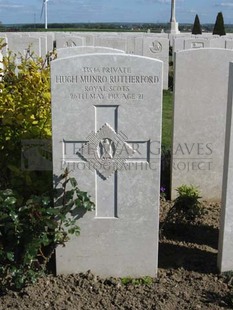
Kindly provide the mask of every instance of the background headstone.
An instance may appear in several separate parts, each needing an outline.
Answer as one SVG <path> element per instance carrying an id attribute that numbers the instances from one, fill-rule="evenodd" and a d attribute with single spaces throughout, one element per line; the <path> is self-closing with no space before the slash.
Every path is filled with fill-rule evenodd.
<path id="1" fill-rule="evenodd" d="M 183 184 L 191 184 L 199 187 L 203 199 L 221 200 L 221 196 L 223 169 L 224 143 L 226 118 L 227 96 L 227 90 L 229 71 L 229 63 L 233 58 L 233 51 L 224 49 L 200 49 L 177 52 L 175 56 L 175 78 L 174 99 L 173 132 L 172 185 L 172 199 L 176 196 L 176 188 Z"/>
<path id="2" fill-rule="evenodd" d="M 185 39 L 184 42 L 184 48 L 185 50 L 190 49 L 205 48 L 210 47 L 210 40 L 206 38 L 190 37 L 192 38 Z"/>
<path id="3" fill-rule="evenodd" d="M 81 189 L 88 191 L 96 205 L 96 210 L 79 219 L 81 230 L 81 237 L 72 238 L 65 247 L 59 247 L 56 253 L 57 273 L 75 273 L 89 270 L 101 276 L 131 277 L 150 276 L 155 276 L 157 271 L 160 181 L 160 147 L 161 125 L 162 87 L 162 61 L 136 56 L 120 54 L 90 54 L 59 59 L 51 63 L 53 144 L 53 166 L 55 175 L 61 175 L 63 167 L 68 167 L 76 178 Z"/>
<path id="4" fill-rule="evenodd" d="M 210 47 L 213 48 L 221 48 L 225 49 L 226 47 L 226 38 L 218 37 L 220 38 L 214 38 L 210 39 Z"/>
<path id="5" fill-rule="evenodd" d="M 126 51 L 126 38 L 122 38 L 121 36 L 117 35 L 96 35 L 94 38 L 94 45 L 97 46 L 108 47 L 112 48 Z"/>
<path id="6" fill-rule="evenodd" d="M 226 131 L 225 149 L 224 166 L 223 182 L 222 193 L 222 203 L 220 223 L 219 243 L 218 250 L 218 267 L 221 272 L 233 271 L 233 122 L 232 108 L 233 100 L 233 63 L 230 63 L 230 67 L 229 88 L 227 112 Z"/>
<path id="7" fill-rule="evenodd" d="M 8 34 L 7 37 L 8 39 L 8 43 L 7 48 L 11 51 L 17 54 L 19 53 L 25 56 L 28 52 L 29 47 L 30 47 L 30 51 L 35 53 L 36 56 L 42 56 L 41 53 L 41 38 L 39 37 L 30 37 L 29 35 L 13 34 Z"/>
<path id="8" fill-rule="evenodd" d="M 3 61 L 3 56 L 0 50 L 0 70 L 3 70 L 4 67 L 3 66 L 2 59 Z M 0 83 L 2 81 L 3 73 L 0 73 Z M 1 89 L 0 93 L 2 91 Z"/>
<path id="9" fill-rule="evenodd" d="M 33 37 L 39 37 L 43 38 L 42 43 L 42 57 L 45 53 L 45 55 L 50 52 L 53 51 L 54 47 L 54 33 L 45 32 L 32 32 L 29 34 Z M 44 50 L 45 48 L 45 52 Z"/>
<path id="10" fill-rule="evenodd" d="M 139 55 L 143 55 L 143 36 L 137 35 L 131 36 L 133 35 L 130 35 L 126 37 L 126 53 L 131 54 Z"/>
<path id="11" fill-rule="evenodd" d="M 123 51 L 111 48 L 100 47 L 88 46 L 83 46 L 81 47 L 73 47 L 63 48 L 57 49 L 57 57 L 59 58 L 63 58 L 78 55 L 82 54 L 97 53 L 126 53 Z"/>
<path id="12" fill-rule="evenodd" d="M 169 65 L 169 41 L 167 38 L 163 38 L 152 36 L 148 37 L 144 37 L 143 44 L 143 56 L 145 56 L 161 60 L 164 63 L 163 70 L 164 77 L 163 82 L 163 89 L 168 89 L 168 85 Z"/>
<path id="13" fill-rule="evenodd" d="M 0 40 L 1 40 L 3 44 L 7 44 L 8 42 L 6 35 L 2 34 L 0 34 Z M 1 53 L 2 51 L 2 53 L 4 56 L 7 55 L 7 45 L 3 47 Z"/>
<path id="14" fill-rule="evenodd" d="M 226 49 L 233 49 L 233 39 L 231 38 L 227 38 L 226 41 L 225 46 L 226 44 Z"/>
<path id="15" fill-rule="evenodd" d="M 56 44 L 56 48 L 63 48 L 68 47 L 81 46 L 86 45 L 85 38 L 86 37 L 81 37 L 79 36 L 66 34 L 58 33 L 55 38 Z"/>

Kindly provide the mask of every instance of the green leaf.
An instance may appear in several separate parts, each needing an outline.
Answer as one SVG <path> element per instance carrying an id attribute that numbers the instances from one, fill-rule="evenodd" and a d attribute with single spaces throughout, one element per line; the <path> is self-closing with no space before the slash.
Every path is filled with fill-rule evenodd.
<path id="1" fill-rule="evenodd" d="M 69 179 L 72 186 L 73 187 L 75 188 L 77 186 L 77 182 L 75 178 L 71 178 Z"/>
<path id="2" fill-rule="evenodd" d="M 20 174 L 21 172 L 21 170 L 17 167 L 13 165 L 10 165 L 9 163 L 8 167 L 11 171 L 17 173 L 15 174 Z"/>
<path id="3" fill-rule="evenodd" d="M 14 253 L 12 252 L 7 252 L 6 255 L 8 260 L 12 261 L 13 263 L 14 259 Z"/>
<path id="4" fill-rule="evenodd" d="M 79 236 L 80 234 L 80 228 L 77 226 L 75 226 L 68 229 L 68 231 L 69 234 L 74 234 L 75 236 Z"/>
<path id="5" fill-rule="evenodd" d="M 94 203 L 93 203 L 89 201 L 85 201 L 83 204 L 83 206 L 86 210 L 91 211 L 93 211 L 95 208 Z"/>
<path id="6" fill-rule="evenodd" d="M 67 200 L 69 200 L 73 198 L 75 192 L 72 188 L 72 190 L 66 191 L 65 196 Z"/>
<path id="7" fill-rule="evenodd" d="M 74 202 L 76 206 L 76 207 L 80 207 L 82 204 L 79 198 L 76 198 L 74 201 Z"/>
<path id="8" fill-rule="evenodd" d="M 43 205 L 45 206 L 49 205 L 51 201 L 49 197 L 44 197 L 42 200 Z"/>
<path id="9" fill-rule="evenodd" d="M 60 209 L 56 208 L 58 209 L 54 208 L 49 208 L 45 210 L 48 215 L 58 215 L 60 213 Z"/>
<path id="10" fill-rule="evenodd" d="M 15 197 L 8 197 L 5 199 L 5 203 L 9 205 L 14 205 L 16 202 L 17 201 Z"/>
<path id="11" fill-rule="evenodd" d="M 14 194 L 12 190 L 11 189 L 7 189 L 3 191 L 2 190 L 2 195 L 5 196 L 13 196 Z"/>
<path id="12" fill-rule="evenodd" d="M 15 212 L 11 211 L 10 214 L 9 214 L 13 221 L 16 221 L 18 218 L 18 214 Z"/>

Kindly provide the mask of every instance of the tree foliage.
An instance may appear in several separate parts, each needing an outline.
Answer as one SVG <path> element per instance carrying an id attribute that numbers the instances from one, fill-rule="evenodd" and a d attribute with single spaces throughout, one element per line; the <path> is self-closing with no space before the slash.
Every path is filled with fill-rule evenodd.
<path id="1" fill-rule="evenodd" d="M 196 14 L 193 27 L 192 30 L 192 34 L 196 35 L 197 34 L 202 34 L 202 31 L 199 18 L 197 14 Z"/>
<path id="2" fill-rule="evenodd" d="M 217 15 L 216 20 L 213 31 L 213 35 L 217 35 L 221 36 L 226 35 L 225 29 L 224 20 L 222 12 L 219 12 Z"/>

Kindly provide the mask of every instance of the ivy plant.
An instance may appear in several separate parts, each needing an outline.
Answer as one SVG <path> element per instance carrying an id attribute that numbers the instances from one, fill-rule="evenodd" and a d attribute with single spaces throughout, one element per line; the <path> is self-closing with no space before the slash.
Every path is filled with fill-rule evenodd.
<path id="1" fill-rule="evenodd" d="M 0 190 L 0 276 L 1 290 L 3 291 L 7 288 L 20 289 L 29 283 L 35 282 L 40 275 L 45 273 L 47 265 L 54 251 L 58 245 L 64 245 L 69 239 L 70 235 L 80 235 L 80 229 L 77 224 L 78 214 L 94 210 L 94 204 L 87 193 L 80 190 L 75 179 L 70 177 L 67 169 L 59 178 L 59 181 L 55 190 L 51 193 L 44 194 L 39 196 L 33 195 L 25 201 L 20 197 L 11 189 Z"/>

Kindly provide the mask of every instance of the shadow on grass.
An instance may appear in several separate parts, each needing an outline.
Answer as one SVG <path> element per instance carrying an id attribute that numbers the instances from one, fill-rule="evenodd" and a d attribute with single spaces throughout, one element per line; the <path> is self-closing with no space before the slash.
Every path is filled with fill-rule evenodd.
<path id="1" fill-rule="evenodd" d="M 218 229 L 210 226 L 204 225 L 194 225 L 178 223 L 177 224 L 173 223 L 166 223 L 163 228 L 162 232 L 162 236 L 163 236 L 167 239 L 175 241 L 180 241 L 192 243 L 200 245 L 206 245 L 211 247 L 215 249 L 218 249 L 218 233 L 219 233 Z M 161 228 L 163 224 L 164 223 L 161 223 Z"/>
<path id="2" fill-rule="evenodd" d="M 166 223 L 163 228 L 162 235 L 159 246 L 159 268 L 173 268 L 175 269 L 183 267 L 185 270 L 203 273 L 218 273 L 217 266 L 217 255 L 216 251 L 218 247 L 218 229 L 208 226 L 194 225 L 178 223 L 177 224 L 171 223 Z"/>
<path id="3" fill-rule="evenodd" d="M 175 269 L 182 268 L 189 271 L 193 271 L 201 273 L 218 273 L 217 266 L 217 254 L 203 250 L 180 245 L 177 245 L 168 243 L 160 242 L 159 247 L 159 268 L 163 268 L 166 269 L 171 268 Z"/>

